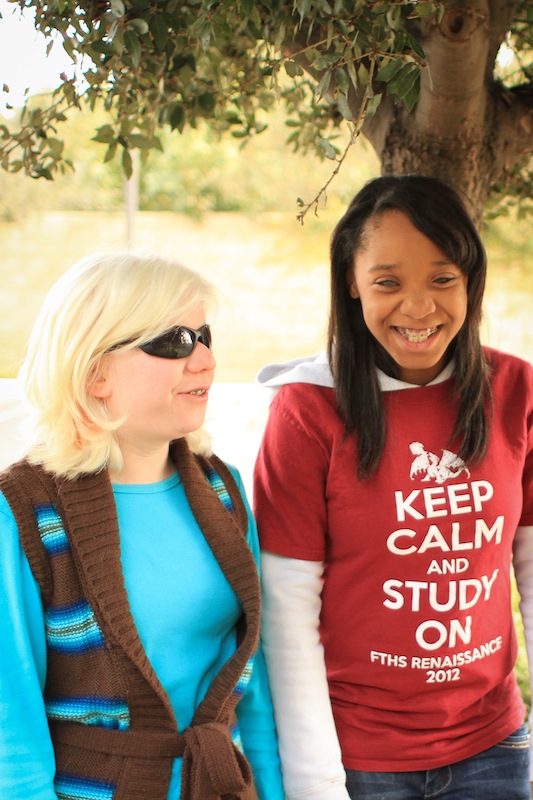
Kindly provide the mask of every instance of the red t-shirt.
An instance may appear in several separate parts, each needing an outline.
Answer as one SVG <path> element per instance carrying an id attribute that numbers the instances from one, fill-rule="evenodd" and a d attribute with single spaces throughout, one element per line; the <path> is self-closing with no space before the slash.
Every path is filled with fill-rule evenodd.
<path id="1" fill-rule="evenodd" d="M 489 450 L 482 463 L 466 466 L 449 440 L 458 411 L 451 381 L 384 393 L 387 427 L 386 445 L 377 473 L 364 483 L 357 480 L 354 438 L 345 439 L 333 389 L 303 384 L 285 385 L 274 398 L 256 467 L 255 508 L 262 549 L 288 557 L 325 562 L 321 626 L 332 706 L 346 769 L 401 771 L 431 769 L 469 757 L 499 742 L 523 723 L 525 711 L 513 671 L 516 655 L 516 641 L 510 606 L 511 550 L 517 525 L 533 525 L 533 368 L 519 359 L 488 350 L 494 361 L 492 384 L 494 411 Z"/>

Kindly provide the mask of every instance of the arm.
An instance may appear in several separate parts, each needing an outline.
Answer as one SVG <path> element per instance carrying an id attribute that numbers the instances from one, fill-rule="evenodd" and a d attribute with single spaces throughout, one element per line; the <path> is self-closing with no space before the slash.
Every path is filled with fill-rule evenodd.
<path id="1" fill-rule="evenodd" d="M 520 598 L 520 608 L 524 629 L 532 695 L 533 697 L 533 526 L 520 526 L 516 531 L 513 547 L 513 565 Z M 533 783 L 533 754 L 532 752 L 530 779 Z M 533 723 L 533 709 L 529 717 L 530 729 Z"/>
<path id="2" fill-rule="evenodd" d="M 46 649 L 43 612 L 39 590 L 20 546 L 17 529 L 9 508 L 2 495 L 0 495 L 0 524 L 1 534 L 0 573 L 0 639 L 2 650 L 0 662 L 0 797 L 15 800 L 58 800 L 53 785 L 55 762 L 43 701 L 43 692 L 46 670 Z"/>
<path id="3" fill-rule="evenodd" d="M 262 650 L 260 645 L 256 654 L 250 682 L 236 709 L 244 752 L 251 765 L 258 794 L 260 800 L 284 800 L 285 796 L 281 778 L 281 770 L 274 716 L 267 673 Z M 248 512 L 248 520 L 247 541 L 259 567 L 259 549 L 257 531 L 239 473 L 232 469 Z"/>
<path id="4" fill-rule="evenodd" d="M 289 800 L 349 800 L 344 770 L 330 702 L 323 650 L 319 637 L 318 626 L 321 603 L 320 596 L 322 585 L 322 563 L 292 559 L 263 552 L 261 561 L 264 598 L 263 605 L 263 625 L 264 651 L 269 673 L 278 732 L 285 787 Z"/>
<path id="5" fill-rule="evenodd" d="M 321 394 L 296 386 L 283 388 L 274 399 L 255 467 L 254 482 L 254 501 L 262 551 L 263 613 L 263 646 L 273 697 L 285 789 L 289 800 L 347 800 L 346 779 L 332 713 L 323 650 L 318 630 L 321 607 L 322 576 L 328 527 L 327 484 L 332 446 L 331 427 L 323 421 L 330 413 Z"/>
<path id="6" fill-rule="evenodd" d="M 236 710 L 244 751 L 252 769 L 259 800 L 284 800 L 285 796 L 281 776 L 281 768 L 269 685 L 265 663 L 261 647 L 257 651 L 249 685 Z"/>

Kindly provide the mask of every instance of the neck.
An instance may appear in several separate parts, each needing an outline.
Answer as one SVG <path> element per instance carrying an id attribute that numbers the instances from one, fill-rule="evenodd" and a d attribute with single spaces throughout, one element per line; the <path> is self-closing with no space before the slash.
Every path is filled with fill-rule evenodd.
<path id="1" fill-rule="evenodd" d="M 119 471 L 110 471 L 110 478 L 112 483 L 125 484 L 142 484 L 155 483 L 167 479 L 175 472 L 175 468 L 170 459 L 167 446 L 165 450 L 152 453 L 122 451 L 123 459 L 123 468 Z"/>

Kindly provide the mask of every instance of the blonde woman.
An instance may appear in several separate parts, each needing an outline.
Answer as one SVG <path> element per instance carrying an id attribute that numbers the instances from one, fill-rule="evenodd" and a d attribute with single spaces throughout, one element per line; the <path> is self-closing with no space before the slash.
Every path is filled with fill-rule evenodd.
<path id="1" fill-rule="evenodd" d="M 259 593 L 256 532 L 238 473 L 211 454 L 201 430 L 215 367 L 207 316 L 213 301 L 213 287 L 196 273 L 168 259 L 120 254 L 91 257 L 75 265 L 51 289 L 35 324 L 21 375 L 33 413 L 31 443 L 26 457 L 0 475 L 0 635 L 3 653 L 0 666 L 0 796 L 16 800 L 113 800 L 143 798 L 154 800 L 283 799 L 275 730 L 259 636 Z"/>

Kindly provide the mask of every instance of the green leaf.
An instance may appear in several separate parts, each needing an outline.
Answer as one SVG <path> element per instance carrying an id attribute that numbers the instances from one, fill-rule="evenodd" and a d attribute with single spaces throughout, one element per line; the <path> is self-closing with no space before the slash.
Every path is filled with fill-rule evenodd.
<path id="1" fill-rule="evenodd" d="M 104 55 L 109 56 L 113 55 L 115 51 L 113 44 L 107 41 L 100 40 L 92 42 L 90 48 L 97 53 Z"/>
<path id="2" fill-rule="evenodd" d="M 347 63 L 347 68 L 350 79 L 353 86 L 356 89 L 358 85 L 358 79 L 357 74 L 354 63 L 351 61 Z"/>
<path id="3" fill-rule="evenodd" d="M 152 145 L 152 140 L 150 137 L 140 134 L 131 134 L 128 140 L 130 147 L 137 148 L 143 150 L 151 149 Z"/>
<path id="4" fill-rule="evenodd" d="M 425 51 L 416 38 L 408 34 L 406 41 L 406 43 L 414 53 L 424 60 L 426 59 L 426 55 Z"/>
<path id="5" fill-rule="evenodd" d="M 103 143 L 111 144 L 115 139 L 115 134 L 113 129 L 111 125 L 104 125 L 97 129 L 97 133 L 92 139 L 92 140 Z"/>
<path id="6" fill-rule="evenodd" d="M 128 179 L 132 177 L 133 171 L 133 164 L 131 156 L 129 150 L 125 148 L 122 154 L 122 163 L 123 169 L 125 174 Z"/>
<path id="7" fill-rule="evenodd" d="M 129 29 L 124 32 L 124 44 L 127 51 L 130 55 L 135 68 L 139 67 L 142 49 L 138 36 L 133 30 Z"/>
<path id="8" fill-rule="evenodd" d="M 243 17 L 247 17 L 251 16 L 254 10 L 255 3 L 254 0 L 240 0 L 240 12 Z"/>
<path id="9" fill-rule="evenodd" d="M 200 107 L 204 113 L 211 113 L 215 109 L 216 105 L 216 97 L 213 93 L 205 92 L 198 96 L 198 102 Z"/>
<path id="10" fill-rule="evenodd" d="M 315 90 L 316 96 L 320 98 L 324 96 L 327 92 L 329 88 L 332 78 L 332 74 L 328 69 L 323 75 Z"/>
<path id="11" fill-rule="evenodd" d="M 115 141 L 114 143 L 110 144 L 106 151 L 104 158 L 104 163 L 111 161 L 114 157 L 116 153 L 117 145 Z"/>
<path id="12" fill-rule="evenodd" d="M 329 140 L 322 137 L 319 137 L 317 141 L 318 147 L 324 154 L 327 158 L 331 160 L 335 160 L 337 155 L 337 151 L 336 150 Z"/>
<path id="13" fill-rule="evenodd" d="M 376 111 L 380 104 L 383 96 L 382 93 L 377 93 L 369 98 L 366 105 L 366 116 L 373 116 L 376 112 Z"/>
<path id="14" fill-rule="evenodd" d="M 295 78 L 293 77 L 304 75 L 303 70 L 297 62 L 290 60 L 286 60 L 284 63 L 285 70 L 290 77 Z"/>
<path id="15" fill-rule="evenodd" d="M 313 62 L 309 62 L 316 70 L 321 71 L 330 68 L 337 60 L 337 56 L 334 54 L 319 54 Z"/>
<path id="16" fill-rule="evenodd" d="M 176 130 L 182 131 L 185 123 L 185 112 L 183 106 L 178 103 L 174 103 L 169 109 L 168 118 L 168 122 L 172 130 Z"/>
<path id="17" fill-rule="evenodd" d="M 51 155 L 56 161 L 60 159 L 62 155 L 64 148 L 64 142 L 54 138 L 47 138 L 47 146 L 49 150 Z"/>
<path id="18" fill-rule="evenodd" d="M 421 17 L 425 17 L 434 14 L 436 9 L 435 6 L 435 2 L 417 2 L 413 10 L 413 16 Z"/>
<path id="19" fill-rule="evenodd" d="M 301 22 L 303 22 L 304 18 L 308 15 L 311 7 L 311 0 L 295 0 L 294 4 L 295 8 L 299 13 Z"/>
<path id="20" fill-rule="evenodd" d="M 39 167 L 34 170 L 31 174 L 31 178 L 37 179 L 41 177 L 49 181 L 53 180 L 53 175 L 48 167 Z"/>
<path id="21" fill-rule="evenodd" d="M 162 13 L 155 13 L 151 20 L 149 27 L 154 39 L 154 41 L 156 48 L 159 52 L 163 52 L 166 46 L 168 38 L 168 27 L 166 22 Z"/>
<path id="22" fill-rule="evenodd" d="M 125 14 L 125 6 L 122 0 L 110 0 L 110 8 L 113 15 L 118 18 L 122 18 Z"/>
<path id="23" fill-rule="evenodd" d="M 404 100 L 413 87 L 419 86 L 419 71 L 416 67 L 409 70 L 406 70 L 397 84 L 396 93 L 400 100 Z"/>
<path id="24" fill-rule="evenodd" d="M 409 89 L 402 99 L 408 110 L 410 112 L 412 111 L 418 100 L 420 93 L 420 82 L 418 79 L 413 86 Z"/>
<path id="25" fill-rule="evenodd" d="M 149 25 L 145 19 L 138 18 L 134 18 L 129 21 L 129 27 L 134 29 L 139 35 L 143 35 L 149 32 Z"/>
<path id="26" fill-rule="evenodd" d="M 380 67 L 377 74 L 376 79 L 383 82 L 388 83 L 393 80 L 402 68 L 403 64 L 403 61 L 399 59 L 386 59 Z"/>
<path id="27" fill-rule="evenodd" d="M 364 64 L 360 64 L 357 71 L 358 79 L 361 86 L 367 86 L 369 79 L 369 73 L 367 69 Z"/>
<path id="28" fill-rule="evenodd" d="M 349 80 L 347 75 L 345 71 L 338 67 L 335 71 L 335 79 L 337 88 L 339 89 L 341 93 L 347 93 L 349 86 Z"/>
<path id="29" fill-rule="evenodd" d="M 347 96 L 343 93 L 339 93 L 337 100 L 337 105 L 340 112 L 344 119 L 351 121 L 354 119 L 353 114 L 348 104 Z"/>
<path id="30" fill-rule="evenodd" d="M 401 68 L 397 73 L 387 84 L 387 94 L 390 95 L 395 94 L 402 97 L 408 89 L 412 85 L 411 81 L 413 74 L 413 70 L 415 75 L 417 74 L 417 68 L 411 63 L 403 64 Z"/>

